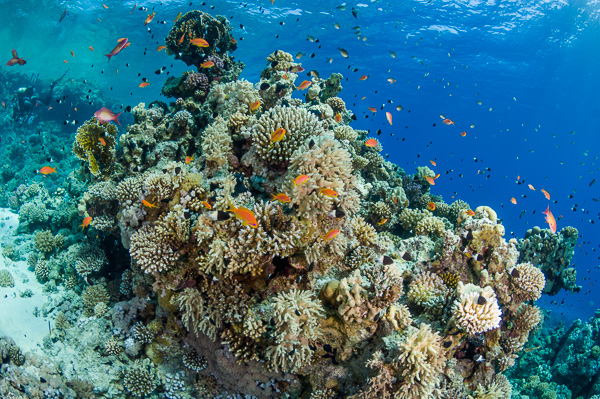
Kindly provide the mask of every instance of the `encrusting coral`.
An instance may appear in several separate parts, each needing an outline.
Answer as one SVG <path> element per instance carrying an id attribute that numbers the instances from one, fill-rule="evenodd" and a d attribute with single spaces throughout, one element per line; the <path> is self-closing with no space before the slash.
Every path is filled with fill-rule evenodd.
<path id="1" fill-rule="evenodd" d="M 199 397 L 224 395 L 261 397 L 444 398 L 507 398 L 511 389 L 501 372 L 515 366 L 543 314 L 533 303 L 545 292 L 555 293 L 561 288 L 575 290 L 574 273 L 568 266 L 577 234 L 567 227 L 555 235 L 534 228 L 523 241 L 505 240 L 500 215 L 487 206 L 472 208 L 460 199 L 447 205 L 426 180 L 437 175 L 429 167 L 419 167 L 412 176 L 384 158 L 382 141 L 371 147 L 365 144 L 368 132 L 351 128 L 352 114 L 340 94 L 342 76 L 313 77 L 302 99 L 292 98 L 301 67 L 291 54 L 278 50 L 270 54 L 257 84 L 238 78 L 241 67 L 228 53 L 236 48 L 227 19 L 191 10 L 176 21 L 166 40 L 168 53 L 200 69 L 169 78 L 162 90 L 172 101 L 138 105 L 132 109 L 134 121 L 119 138 L 120 150 L 115 152 L 116 127 L 91 120 L 80 126 L 73 151 L 88 163 L 93 176 L 70 207 L 81 217 L 92 216 L 90 227 L 76 232 L 87 237 L 63 251 L 64 246 L 73 242 L 66 230 L 75 220 L 57 216 L 64 226 L 34 233 L 35 251 L 27 260 L 41 282 L 68 284 L 72 296 L 81 291 L 81 301 L 69 299 L 83 315 L 80 327 L 103 331 L 95 355 L 109 356 L 111 372 L 121 379 L 120 393 L 136 396 Z M 31 232 L 54 218 L 55 208 L 39 187 L 21 187 L 19 217 Z M 60 309 L 72 322 L 79 316 L 65 305 Z M 62 330 L 67 340 L 75 327 Z M 94 387 L 100 395 L 109 388 Z"/>

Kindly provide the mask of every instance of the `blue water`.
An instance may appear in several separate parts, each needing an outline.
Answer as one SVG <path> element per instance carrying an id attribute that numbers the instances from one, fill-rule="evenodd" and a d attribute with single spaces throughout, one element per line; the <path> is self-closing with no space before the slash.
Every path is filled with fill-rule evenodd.
<path id="1" fill-rule="evenodd" d="M 508 232 L 520 238 L 529 227 L 545 225 L 542 212 L 549 203 L 560 226 L 573 225 L 582 234 L 574 259 L 582 291 L 577 294 L 562 294 L 552 298 L 544 297 L 540 302 L 566 320 L 589 317 L 600 303 L 593 287 L 600 275 L 598 258 L 599 184 L 588 186 L 597 175 L 600 122 L 600 77 L 598 44 L 600 40 L 600 2 L 568 1 L 368 1 L 352 3 L 283 0 L 252 2 L 201 1 L 186 2 L 151 2 L 109 1 L 2 1 L 0 53 L 8 60 L 13 47 L 28 64 L 11 67 L 25 73 L 39 73 L 41 79 L 53 80 L 69 69 L 67 77 L 96 83 L 104 96 L 114 99 L 112 106 L 119 108 L 160 98 L 160 89 L 168 75 L 178 75 L 187 68 L 164 52 L 157 52 L 178 13 L 195 8 L 229 18 L 239 45 L 234 55 L 246 65 L 242 77 L 255 82 L 264 66 L 266 56 L 277 49 L 305 55 L 299 60 L 306 70 L 317 69 L 322 77 L 340 71 L 346 78 L 341 96 L 358 117 L 353 128 L 377 131 L 389 160 L 402 166 L 409 173 L 433 159 L 441 176 L 432 191 L 450 202 L 454 196 L 476 206 L 486 204 L 497 210 Z M 128 37 L 132 45 L 108 62 L 105 56 L 121 37 Z M 65 119 L 86 120 L 89 115 L 64 115 Z M 385 121 L 385 110 L 394 114 L 392 127 Z M 441 114 L 455 122 L 453 126 L 442 125 Z M 156 18 L 145 27 L 144 20 L 154 10 Z M 551 203 L 539 192 L 542 187 L 551 194 Z M 350 58 L 343 58 L 336 47 L 347 49 Z M 151 86 L 137 87 L 146 77 Z M 66 7 L 68 13 L 62 22 L 57 22 Z M 160 67 L 166 67 L 164 74 L 154 74 Z M 510 197 L 517 198 L 517 205 L 510 204 Z M 352 16 L 351 8 L 358 10 L 357 18 Z M 526 184 L 516 184 L 518 175 Z M 366 107 L 378 108 L 374 115 Z M 531 183 L 537 191 L 526 188 Z"/>

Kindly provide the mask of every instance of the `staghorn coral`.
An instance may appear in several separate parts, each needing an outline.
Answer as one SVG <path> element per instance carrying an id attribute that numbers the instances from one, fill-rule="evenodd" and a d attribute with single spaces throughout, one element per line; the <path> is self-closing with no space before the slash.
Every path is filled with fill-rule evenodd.
<path id="1" fill-rule="evenodd" d="M 454 302 L 453 313 L 457 326 L 465 330 L 470 334 L 477 334 L 498 328 L 500 325 L 502 312 L 498 304 L 494 291 L 489 287 L 481 288 L 472 284 L 464 284 L 460 281 L 457 290 L 460 297 Z"/>
<path id="2" fill-rule="evenodd" d="M 78 128 L 73 145 L 73 153 L 80 159 L 87 162 L 89 170 L 95 177 L 105 177 L 110 175 L 114 166 L 115 150 L 117 133 L 118 129 L 114 124 L 106 123 L 103 124 L 95 118 L 91 118 Z"/>

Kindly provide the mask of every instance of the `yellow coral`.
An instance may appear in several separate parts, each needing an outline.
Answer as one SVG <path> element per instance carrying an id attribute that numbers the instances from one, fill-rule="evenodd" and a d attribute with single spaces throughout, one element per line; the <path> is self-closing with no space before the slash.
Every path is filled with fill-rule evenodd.
<path id="1" fill-rule="evenodd" d="M 88 162 L 88 167 L 91 173 L 95 176 L 109 176 L 113 168 L 117 133 L 118 129 L 115 125 L 109 123 L 101 124 L 96 118 L 92 118 L 78 128 L 73 145 L 73 153 L 80 159 Z"/>

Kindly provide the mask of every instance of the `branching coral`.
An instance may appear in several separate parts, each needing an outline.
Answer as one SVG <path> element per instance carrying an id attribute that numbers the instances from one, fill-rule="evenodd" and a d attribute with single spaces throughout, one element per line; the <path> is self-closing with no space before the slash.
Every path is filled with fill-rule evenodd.
<path id="1" fill-rule="evenodd" d="M 109 176 L 114 165 L 115 150 L 117 133 L 118 129 L 114 124 L 106 123 L 102 124 L 96 118 L 92 118 L 78 128 L 73 145 L 73 152 L 81 160 L 88 162 L 88 167 L 91 173 L 97 177 L 104 177 Z"/>
<path id="2" fill-rule="evenodd" d="M 274 330 L 274 344 L 268 347 L 266 353 L 270 366 L 276 371 L 285 371 L 294 372 L 310 364 L 313 352 L 310 342 L 321 337 L 320 320 L 324 315 L 324 310 L 320 304 L 309 291 L 301 291 L 294 289 L 288 293 L 282 292 L 274 297 L 271 304 L 273 310 Z"/>
<path id="3" fill-rule="evenodd" d="M 214 122 L 205 129 L 202 136 L 202 153 L 208 170 L 217 170 L 227 164 L 229 155 L 232 153 L 232 140 L 228 129 L 228 125 L 226 121 L 219 116 Z"/>
<path id="4" fill-rule="evenodd" d="M 306 218 L 312 218 L 330 212 L 335 203 L 348 214 L 355 212 L 357 195 L 350 184 L 352 179 L 352 170 L 350 154 L 331 135 L 323 134 L 310 140 L 314 143 L 305 143 L 297 150 L 291 160 L 287 175 L 286 192 L 289 192 L 292 199 L 291 203 L 297 207 L 296 211 L 297 215 Z M 307 175 L 311 178 L 302 184 L 294 186 L 293 182 L 299 175 Z M 333 189 L 338 195 L 333 197 L 322 194 L 321 189 Z"/>
<path id="5" fill-rule="evenodd" d="M 511 286 L 513 289 L 513 298 L 519 302 L 532 300 L 534 301 L 540 298 L 545 285 L 545 277 L 541 270 L 530 263 L 519 263 L 510 271 L 511 279 Z"/>
<path id="6" fill-rule="evenodd" d="M 301 108 L 277 106 L 263 114 L 251 130 L 252 143 L 252 147 L 256 153 L 259 160 L 273 167 L 281 167 L 289 164 L 294 153 L 305 141 L 308 137 L 317 136 L 324 131 L 323 130 L 316 116 Z M 271 136 L 276 130 L 281 128 L 285 129 L 285 135 L 280 141 L 272 143 Z"/>
<path id="7" fill-rule="evenodd" d="M 395 394 L 395 398 L 406 399 L 412 399 L 432 397 L 440 382 L 441 373 L 445 364 L 445 360 L 441 343 L 441 339 L 438 333 L 432 331 L 429 325 L 425 324 L 421 324 L 418 330 L 410 332 L 405 341 L 398 345 L 399 354 L 395 359 L 395 364 L 399 371 L 399 386 Z"/>
<path id="8" fill-rule="evenodd" d="M 459 298 L 454 302 L 453 312 L 457 326 L 465 330 L 470 334 L 477 334 L 498 328 L 500 325 L 502 312 L 498 304 L 494 291 L 489 287 L 481 288 L 472 284 L 464 284 L 460 281 L 457 290 L 459 294 Z"/>

